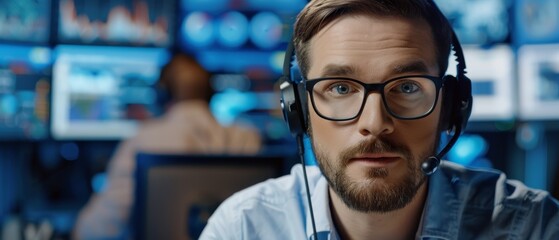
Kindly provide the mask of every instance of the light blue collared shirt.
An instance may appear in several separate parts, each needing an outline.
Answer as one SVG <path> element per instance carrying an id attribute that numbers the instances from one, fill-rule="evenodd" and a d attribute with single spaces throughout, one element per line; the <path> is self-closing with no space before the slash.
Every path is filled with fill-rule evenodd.
<path id="1" fill-rule="evenodd" d="M 528 188 L 518 181 L 506 179 L 505 174 L 495 171 L 467 169 L 459 165 L 443 161 L 438 171 L 430 177 L 428 194 L 420 227 L 417 232 L 417 239 L 559 239 L 559 202 L 551 197 L 547 192 Z M 224 201 L 211 217 L 200 239 L 312 239 L 312 228 L 306 196 L 302 167 L 298 164 L 292 168 L 291 174 L 279 178 L 266 181 L 239 192 Z M 329 207 L 328 184 L 316 166 L 307 166 L 307 172 L 316 224 L 318 240 L 340 240 L 333 223 Z"/>

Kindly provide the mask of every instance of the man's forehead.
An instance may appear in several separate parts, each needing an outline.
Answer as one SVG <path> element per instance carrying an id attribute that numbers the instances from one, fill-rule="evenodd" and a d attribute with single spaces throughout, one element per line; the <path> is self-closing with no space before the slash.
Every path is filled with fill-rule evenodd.
<path id="1" fill-rule="evenodd" d="M 353 66 L 354 62 L 347 61 L 346 57 L 355 57 L 365 61 L 369 61 L 374 58 L 382 63 L 382 67 L 388 74 L 395 75 L 409 73 L 428 73 L 434 70 L 438 71 L 438 65 L 436 59 L 436 50 L 432 34 L 429 26 L 425 21 L 418 23 L 406 18 L 382 17 L 378 18 L 365 15 L 342 17 L 331 22 L 311 39 L 310 49 L 310 60 L 311 71 L 322 76 L 350 76 L 363 73 L 358 71 L 368 71 L 372 69 L 360 69 Z M 397 58 L 393 56 L 402 56 Z"/>
<path id="2" fill-rule="evenodd" d="M 315 33 L 310 40 L 317 37 L 334 28 L 342 21 L 355 21 L 359 22 L 365 19 L 372 19 L 372 22 L 380 23 L 393 22 L 412 23 L 407 26 L 411 29 L 416 30 L 428 30 L 429 33 L 431 33 L 431 27 L 426 20 L 420 17 L 407 17 L 395 15 L 376 14 L 368 13 L 348 13 L 350 14 L 341 15 L 333 19 L 328 21 L 324 24 L 322 24 L 317 28 L 321 29 Z M 373 30 L 370 28 L 362 29 L 362 33 L 366 34 L 368 31 Z"/>

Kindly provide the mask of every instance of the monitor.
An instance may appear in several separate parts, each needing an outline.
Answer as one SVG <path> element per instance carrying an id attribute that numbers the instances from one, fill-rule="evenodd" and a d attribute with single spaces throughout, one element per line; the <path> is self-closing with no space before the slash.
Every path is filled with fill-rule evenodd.
<path id="1" fill-rule="evenodd" d="M 41 47 L 10 45 L 0 45 L 0 89 L 0 140 L 38 140 L 47 138 L 49 135 L 49 109 L 51 85 L 51 70 L 52 62 L 51 49 L 45 47 Z"/>
<path id="2" fill-rule="evenodd" d="M 170 47 L 173 43 L 176 2 L 175 0 L 115 0 L 102 2 L 86 0 L 58 0 L 58 42 L 69 44 L 122 45 L 143 46 Z"/>
<path id="3" fill-rule="evenodd" d="M 101 46 L 80 46 L 60 45 L 55 50 L 55 59 L 53 73 L 52 134 L 55 139 L 98 139 L 105 140 L 118 139 L 132 136 L 136 130 L 138 121 L 156 116 L 161 112 L 156 85 L 161 68 L 169 59 L 169 54 L 166 49 L 152 48 Z"/>
<path id="4" fill-rule="evenodd" d="M 16 1 L 10 0 L 0 0 L 0 42 L 7 43 L 25 43 L 47 45 L 50 39 L 51 5 L 51 0 L 20 0 Z"/>
<path id="5" fill-rule="evenodd" d="M 519 64 L 519 117 L 523 120 L 555 120 L 559 119 L 559 44 L 552 44 L 548 45 L 525 45 L 520 48 L 518 52 Z"/>
<path id="6" fill-rule="evenodd" d="M 507 0 L 434 0 L 444 14 L 449 20 L 462 44 L 489 45 L 501 43 L 510 42 L 511 28 L 511 1 Z"/>
<path id="7" fill-rule="evenodd" d="M 180 29 L 177 34 L 178 44 L 185 51 L 194 53 L 204 66 L 212 72 L 237 73 L 246 73 L 251 79 L 250 75 L 278 76 L 281 72 L 283 61 L 283 53 L 290 39 L 290 35 L 295 18 L 298 13 L 306 4 L 306 0 L 251 0 L 245 1 L 223 0 L 180 0 Z"/>
<path id="8" fill-rule="evenodd" d="M 547 44 L 559 42 L 559 13 L 559 1 L 555 0 L 517 0 L 515 10 L 515 22 L 514 41 L 516 45 L 531 44 Z"/>
<path id="9" fill-rule="evenodd" d="M 205 226 L 209 217 L 222 201 L 234 193 L 257 183 L 283 175 L 286 156 L 278 155 L 253 155 L 249 156 L 227 155 L 167 155 L 139 153 L 136 158 L 137 159 L 135 178 L 136 183 L 133 222 L 134 239 L 173 239 L 180 240 L 197 239 Z"/>
<path id="10" fill-rule="evenodd" d="M 516 116 L 516 105 L 517 99 L 515 93 L 515 70 L 514 53 L 512 49 L 509 45 L 500 44 L 489 48 L 482 48 L 472 45 L 467 45 L 463 46 L 464 54 L 466 61 L 466 66 L 467 76 L 471 79 L 472 83 L 473 107 L 470 121 L 502 121 L 513 120 Z M 456 75 L 456 64 L 452 53 L 451 58 L 447 72 L 447 74 Z"/>

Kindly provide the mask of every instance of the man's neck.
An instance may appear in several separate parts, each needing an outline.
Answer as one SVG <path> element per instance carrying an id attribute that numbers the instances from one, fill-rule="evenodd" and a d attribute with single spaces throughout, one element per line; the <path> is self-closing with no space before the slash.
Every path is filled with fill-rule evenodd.
<path id="1" fill-rule="evenodd" d="M 339 197 L 331 188 L 329 189 L 330 205 L 332 216 L 337 231 L 341 238 L 346 240 L 373 239 L 413 239 L 418 229 L 427 195 L 427 180 L 419 189 L 416 195 L 408 205 L 401 209 L 385 213 L 363 213 L 348 208 Z"/>

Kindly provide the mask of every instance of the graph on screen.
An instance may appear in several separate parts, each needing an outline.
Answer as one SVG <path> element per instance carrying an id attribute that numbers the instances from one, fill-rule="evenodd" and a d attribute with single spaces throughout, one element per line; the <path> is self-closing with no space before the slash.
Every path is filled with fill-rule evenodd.
<path id="1" fill-rule="evenodd" d="M 50 0 L 20 0 L 16 1 L 10 0 L 0 0 L 0 41 L 5 42 L 21 42 L 28 43 L 45 44 L 49 41 L 50 33 L 50 18 L 51 14 Z"/>
<path id="2" fill-rule="evenodd" d="M 167 47 L 171 46 L 173 38 L 174 5 L 174 1 L 170 0 L 140 0 L 136 1 L 128 0 L 108 1 L 100 3 L 96 1 L 80 0 L 60 0 L 59 5 L 59 14 L 58 35 L 59 41 L 66 43 L 100 44 L 117 45 L 127 45 L 148 46 Z"/>

